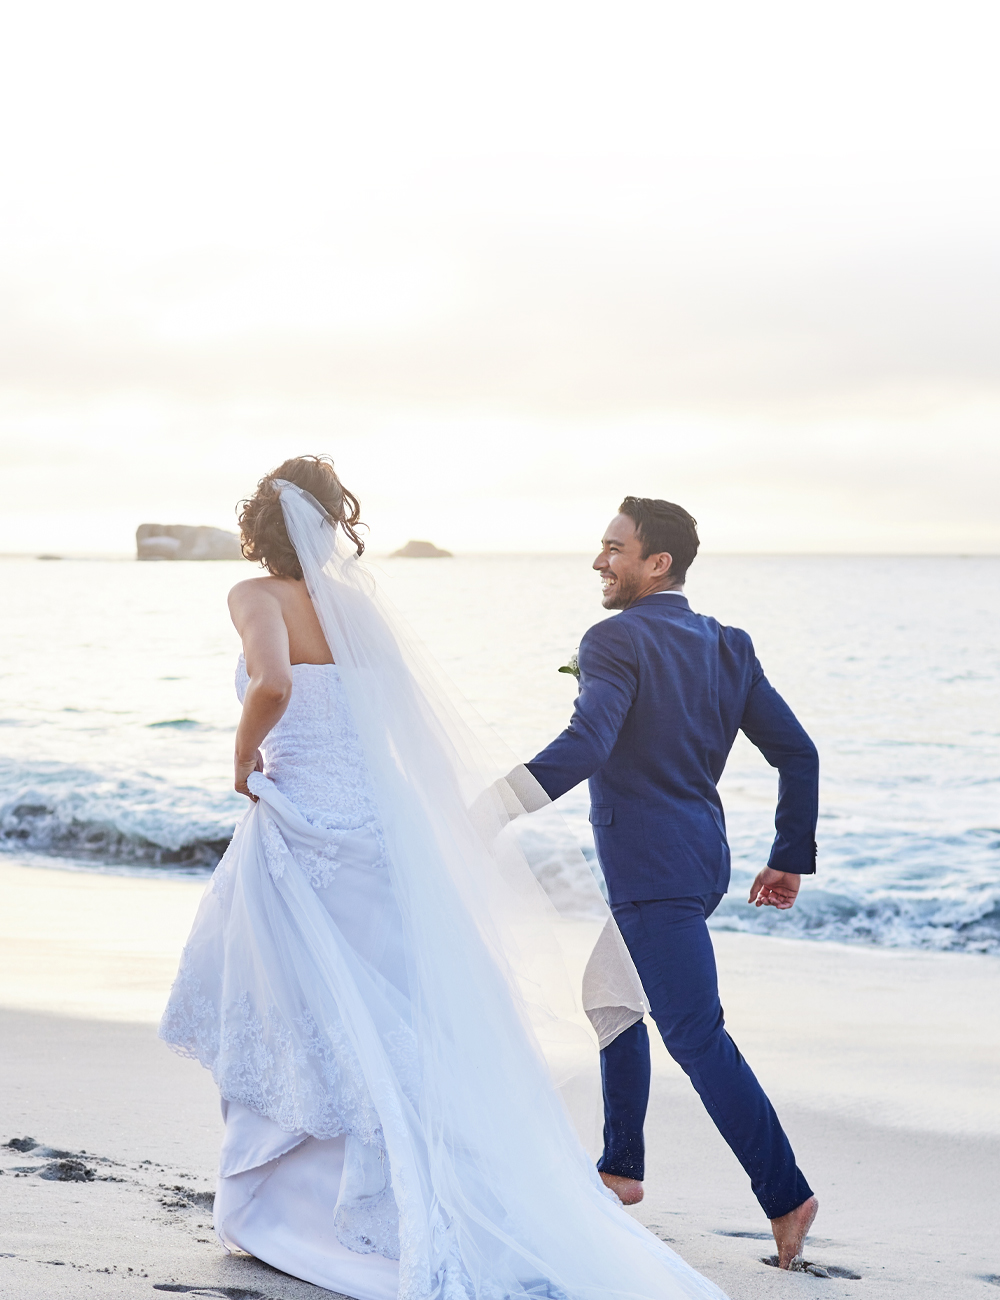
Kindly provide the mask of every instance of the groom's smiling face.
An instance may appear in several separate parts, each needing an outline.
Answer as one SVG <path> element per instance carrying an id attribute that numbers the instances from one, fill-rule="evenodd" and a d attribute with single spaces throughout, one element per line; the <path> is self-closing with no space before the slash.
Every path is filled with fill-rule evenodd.
<path id="1" fill-rule="evenodd" d="M 653 592 L 668 589 L 674 585 L 669 576 L 672 559 L 669 553 L 643 555 L 644 546 L 633 521 L 628 515 L 618 514 L 610 523 L 604 534 L 601 551 L 591 566 L 600 574 L 603 592 L 602 603 L 605 609 L 624 609 Z"/>

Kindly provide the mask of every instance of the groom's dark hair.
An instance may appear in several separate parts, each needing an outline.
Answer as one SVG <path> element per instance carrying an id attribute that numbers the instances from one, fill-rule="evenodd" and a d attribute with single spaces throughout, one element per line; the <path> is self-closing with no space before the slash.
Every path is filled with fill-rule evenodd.
<path id="1" fill-rule="evenodd" d="M 687 570 L 697 554 L 699 543 L 696 520 L 679 505 L 659 499 L 626 496 L 618 510 L 632 519 L 643 548 L 643 559 L 654 553 L 668 552 L 672 558 L 669 574 L 678 584 L 683 583 Z"/>

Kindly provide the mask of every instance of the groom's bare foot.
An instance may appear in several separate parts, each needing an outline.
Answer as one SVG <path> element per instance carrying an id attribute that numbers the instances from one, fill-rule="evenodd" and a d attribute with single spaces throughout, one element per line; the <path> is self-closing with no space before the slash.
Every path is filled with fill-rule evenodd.
<path id="1" fill-rule="evenodd" d="M 800 1255 L 807 1235 L 818 1212 L 818 1199 L 812 1196 L 797 1208 L 783 1216 L 770 1220 L 773 1233 L 778 1249 L 779 1268 L 788 1269 L 795 1258 Z"/>
<path id="2" fill-rule="evenodd" d="M 644 1193 L 642 1182 L 638 1180 L 601 1172 L 600 1176 L 605 1185 L 617 1195 L 623 1205 L 628 1206 L 638 1204 L 643 1198 Z"/>

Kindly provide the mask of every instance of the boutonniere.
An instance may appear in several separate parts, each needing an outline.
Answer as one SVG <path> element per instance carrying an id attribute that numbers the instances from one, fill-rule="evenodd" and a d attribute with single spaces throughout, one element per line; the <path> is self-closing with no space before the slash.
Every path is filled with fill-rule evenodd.
<path id="1" fill-rule="evenodd" d="M 562 666 L 557 670 L 561 673 L 566 673 L 574 676 L 579 680 L 580 676 L 580 672 L 578 660 L 578 651 L 574 651 L 565 665 Z"/>

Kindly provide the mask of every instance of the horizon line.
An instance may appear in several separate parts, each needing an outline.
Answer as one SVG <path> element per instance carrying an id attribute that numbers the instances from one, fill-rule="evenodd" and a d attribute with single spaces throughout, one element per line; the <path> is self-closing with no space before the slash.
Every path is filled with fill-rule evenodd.
<path id="1" fill-rule="evenodd" d="M 848 550 L 701 550 L 697 558 L 887 558 L 927 559 L 950 558 L 959 559 L 1000 558 L 1000 548 L 993 550 Z M 102 561 L 150 563 L 240 564 L 253 562 L 245 560 L 185 560 L 139 561 L 134 551 L 82 551 L 42 552 L 33 550 L 0 552 L 0 560 L 69 561 Z M 391 552 L 365 552 L 371 560 L 403 559 L 472 558 L 506 558 L 555 557 L 575 558 L 590 557 L 594 552 L 577 550 L 538 550 L 521 551 L 501 550 L 459 550 L 442 557 L 400 557 Z"/>

